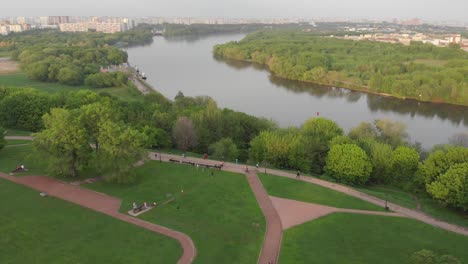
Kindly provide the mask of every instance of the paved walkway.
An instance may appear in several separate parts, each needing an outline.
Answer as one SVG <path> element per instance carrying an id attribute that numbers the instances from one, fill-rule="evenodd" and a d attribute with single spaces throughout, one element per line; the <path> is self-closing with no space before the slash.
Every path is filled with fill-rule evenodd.
<path id="1" fill-rule="evenodd" d="M 276 210 L 280 217 L 283 229 L 284 230 L 310 221 L 327 215 L 333 213 L 339 212 L 359 214 L 380 215 L 384 216 L 405 217 L 402 215 L 397 213 L 361 210 L 348 209 L 325 206 L 317 204 L 304 202 L 293 200 L 270 196 L 270 200 L 271 200 Z"/>
<path id="2" fill-rule="evenodd" d="M 177 263 L 182 264 L 187 264 L 192 263 L 196 256 L 196 249 L 193 242 L 190 237 L 180 232 L 135 218 L 125 214 L 119 213 L 119 209 L 121 205 L 121 200 L 117 198 L 68 184 L 48 177 L 40 176 L 30 176 L 16 177 L 0 173 L 0 178 L 6 179 L 16 183 L 24 185 L 45 193 L 51 196 L 59 198 L 79 205 L 108 215 L 118 219 L 141 227 L 160 234 L 176 239 L 180 244 L 183 249 L 183 254 Z"/>
<path id="3" fill-rule="evenodd" d="M 266 230 L 263 244 L 262 249 L 259 256 L 258 263 L 261 264 L 277 264 L 281 246 L 282 234 L 282 227 L 281 220 L 274 206 L 262 184 L 255 172 L 250 172 L 246 174 L 248 182 L 265 217 L 266 221 Z"/>
<path id="4" fill-rule="evenodd" d="M 33 137 L 31 136 L 5 136 L 5 139 L 8 140 L 33 140 Z"/>
<path id="5" fill-rule="evenodd" d="M 398 213 L 407 217 L 415 219 L 440 228 L 450 231 L 468 236 L 468 228 L 466 228 L 459 226 L 435 219 L 428 215 L 421 212 L 403 207 L 393 203 L 387 202 L 387 205 L 391 211 Z M 380 199 L 355 190 L 346 186 L 306 176 L 301 176 L 298 180 L 319 185 L 360 199 L 384 207 L 385 205 L 385 200 Z M 212 165 L 221 163 L 220 161 L 210 160 L 206 160 L 198 158 L 193 158 L 189 157 L 183 158 L 179 155 L 161 154 L 161 161 L 169 161 L 169 159 L 173 159 L 189 161 L 202 164 L 208 164 Z M 223 169 L 224 170 L 241 173 L 244 173 L 245 169 L 245 165 L 230 163 L 225 163 Z M 267 173 L 277 176 L 286 177 L 292 179 L 296 179 L 296 175 L 293 173 L 289 173 L 284 171 L 269 169 L 267 169 Z M 157 160 L 160 158 L 158 153 L 149 153 L 149 158 Z M 255 167 L 249 166 L 249 170 L 255 170 Z M 263 172 L 265 168 L 259 168 L 259 171 Z M 158 154 L 158 158 L 155 158 L 154 154 Z"/>

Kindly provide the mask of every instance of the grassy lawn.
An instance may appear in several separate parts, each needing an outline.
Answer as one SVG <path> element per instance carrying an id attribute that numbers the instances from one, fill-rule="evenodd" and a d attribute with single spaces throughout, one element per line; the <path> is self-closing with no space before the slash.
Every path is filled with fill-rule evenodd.
<path id="1" fill-rule="evenodd" d="M 466 227 L 468 228 L 468 212 L 463 213 L 446 207 L 429 197 L 425 196 L 426 197 L 420 197 L 419 200 L 422 206 L 422 211 L 430 215 L 435 218 L 451 223 Z"/>
<path id="2" fill-rule="evenodd" d="M 438 254 L 448 254 L 456 257 L 463 263 L 468 263 L 468 252 L 465 248 L 468 244 L 468 237 L 449 232 L 411 219 L 391 217 L 336 213 L 287 230 L 283 235 L 282 246 L 279 263 L 283 264 L 320 263 L 345 263 L 349 264 L 374 263 L 390 264 L 397 263 L 411 263 L 410 257 L 414 252 L 424 249 L 431 250 Z"/>
<path id="3" fill-rule="evenodd" d="M 32 145 L 27 145 L 23 146 L 19 146 L 3 148 L 0 152 L 0 172 L 8 173 L 15 169 L 17 165 L 24 165 L 29 170 L 16 175 L 45 175 L 46 171 L 46 164 L 40 159 L 35 158 L 37 155 L 33 149 Z"/>
<path id="4" fill-rule="evenodd" d="M 25 165 L 28 171 L 15 174 L 16 176 L 39 175 L 47 175 L 47 163 L 41 158 L 38 155 L 31 144 L 22 146 L 7 147 L 0 150 L 0 172 L 8 173 L 15 169 L 17 165 Z M 61 180 L 68 181 L 74 181 L 91 177 L 99 176 L 96 172 L 95 168 L 91 167 L 81 171 L 78 178 L 60 178 Z"/>
<path id="5" fill-rule="evenodd" d="M 33 133 L 32 132 L 28 131 L 23 131 L 10 129 L 6 129 L 5 137 L 6 136 L 29 136 Z"/>
<path id="6" fill-rule="evenodd" d="M 359 191 L 384 200 L 386 199 L 390 202 L 412 209 L 416 209 L 417 205 L 415 201 L 410 194 L 396 188 L 388 186 L 380 185 L 372 186 L 362 188 L 352 187 Z"/>
<path id="7" fill-rule="evenodd" d="M 9 146 L 23 144 L 31 144 L 32 142 L 28 140 L 6 140 L 6 146 Z"/>
<path id="8" fill-rule="evenodd" d="M 244 175 L 215 170 L 212 178 L 210 174 L 210 170 L 184 165 L 148 161 L 144 166 L 137 168 L 139 179 L 138 183 L 131 185 L 119 185 L 100 182 L 85 186 L 94 190 L 122 198 L 123 202 L 121 212 L 129 211 L 133 202 L 162 202 L 174 196 L 174 201 L 156 208 L 142 215 L 141 218 L 185 233 L 192 238 L 197 249 L 196 263 L 256 263 L 260 251 L 265 229 L 264 218 Z"/>
<path id="9" fill-rule="evenodd" d="M 17 73 L 8 75 L 0 76 L 0 86 L 10 87 L 31 88 L 35 88 L 42 91 L 49 93 L 56 93 L 64 91 L 90 90 L 97 92 L 106 92 L 120 98 L 120 99 L 129 101 L 134 100 L 141 99 L 142 96 L 140 92 L 135 89 L 137 88 L 123 87 L 103 88 L 97 89 L 85 86 L 70 86 L 57 83 L 49 83 L 41 82 L 29 79 L 24 73 Z"/>
<path id="10" fill-rule="evenodd" d="M 0 202 L 0 234 L 0 258 L 2 263 L 143 263 L 176 263 L 183 252 L 177 241 L 118 220 L 113 218 L 55 198 L 41 198 L 37 191 L 0 179 L 0 200 L 9 202 Z"/>
<path id="11" fill-rule="evenodd" d="M 468 213 L 464 213 L 448 208 L 434 200 L 426 195 L 418 196 L 418 199 L 421 205 L 421 210 L 427 214 L 435 218 L 451 223 L 466 227 L 468 227 Z M 417 208 L 416 202 L 412 198 L 410 194 L 399 189 L 393 187 L 387 186 L 368 186 L 364 188 L 354 188 L 357 190 L 365 193 L 382 199 L 387 199 L 391 202 L 408 208 L 415 209 Z"/>
<path id="12" fill-rule="evenodd" d="M 385 211 L 384 208 L 333 190 L 317 185 L 283 177 L 270 175 L 269 174 L 259 173 L 258 175 L 269 195 L 289 199 L 325 205 L 334 207 L 366 210 Z"/>

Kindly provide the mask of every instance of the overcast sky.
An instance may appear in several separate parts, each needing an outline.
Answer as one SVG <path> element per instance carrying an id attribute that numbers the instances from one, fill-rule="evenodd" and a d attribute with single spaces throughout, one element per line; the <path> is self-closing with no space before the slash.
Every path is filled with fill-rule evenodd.
<path id="1" fill-rule="evenodd" d="M 364 18 L 389 19 L 394 18 L 412 18 L 416 17 L 427 20 L 455 20 L 468 22 L 468 0 L 124 0 L 9 0 L 2 1 L 0 8 L 0 17 L 17 16 L 77 15 L 121 16 L 136 17 L 156 16 L 169 17 L 219 17 L 242 18 L 315 18 L 319 17 Z"/>

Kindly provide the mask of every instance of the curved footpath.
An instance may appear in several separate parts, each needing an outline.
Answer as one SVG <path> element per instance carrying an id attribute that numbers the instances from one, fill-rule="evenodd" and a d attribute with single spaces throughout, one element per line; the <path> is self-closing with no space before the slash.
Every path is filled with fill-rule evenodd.
<path id="1" fill-rule="evenodd" d="M 48 177 L 40 176 L 30 176 L 16 177 L 0 173 L 0 178 L 8 180 L 46 193 L 51 196 L 59 198 L 102 213 L 118 219 L 163 235 L 176 239 L 180 244 L 183 250 L 183 254 L 177 263 L 180 264 L 188 264 L 192 263 L 196 256 L 196 249 L 193 242 L 189 236 L 177 231 L 132 217 L 128 215 L 120 213 L 119 210 L 121 203 L 120 199 L 103 194 L 90 190 L 71 185 Z"/>
<path id="2" fill-rule="evenodd" d="M 385 200 L 380 199 L 355 190 L 351 188 L 338 184 L 307 176 L 302 176 L 298 179 L 296 179 L 296 174 L 278 170 L 267 169 L 267 173 L 277 176 L 285 177 L 311 183 L 337 191 L 360 199 L 383 207 L 385 206 Z M 440 228 L 460 234 L 468 236 L 468 229 L 463 227 L 435 219 L 426 214 L 397 205 L 393 203 L 387 202 L 387 205 L 391 211 L 401 214 L 407 217 L 415 219 Z M 163 161 L 169 161 L 169 159 L 183 160 L 197 163 L 214 165 L 220 163 L 220 161 L 210 160 L 206 160 L 198 158 L 193 158 L 189 157 L 183 158 L 179 155 L 164 154 L 160 155 Z M 230 163 L 225 163 L 223 170 L 241 173 L 245 173 L 245 165 Z M 152 159 L 158 160 L 159 158 L 155 158 L 155 154 L 159 155 L 159 153 L 152 152 L 149 156 Z M 255 167 L 249 166 L 249 170 L 255 170 Z M 264 168 L 259 168 L 260 172 L 264 170 Z"/>

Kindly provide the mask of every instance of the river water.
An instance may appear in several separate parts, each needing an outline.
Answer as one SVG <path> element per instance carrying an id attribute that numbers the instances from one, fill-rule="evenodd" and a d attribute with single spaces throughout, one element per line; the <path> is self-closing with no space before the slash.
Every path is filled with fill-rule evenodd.
<path id="1" fill-rule="evenodd" d="M 387 118 L 405 123 L 411 140 L 421 142 L 424 147 L 428 148 L 436 144 L 447 143 L 449 137 L 456 133 L 468 131 L 468 108 L 455 106 L 425 103 L 408 100 L 402 100 L 363 93 L 340 88 L 325 87 L 286 80 L 272 76 L 264 67 L 248 63 L 215 59 L 212 54 L 212 47 L 216 44 L 243 39 L 244 34 L 219 35 L 202 38 L 186 38 L 166 39 L 162 37 L 155 37 L 152 45 L 129 48 L 128 53 L 131 64 L 140 68 L 148 77 L 148 82 L 158 91 L 172 100 L 180 90 L 187 96 L 207 95 L 216 100 L 219 106 L 274 120 L 282 127 L 299 126 L 307 119 L 318 115 L 335 121 L 347 131 L 361 122 Z"/>

